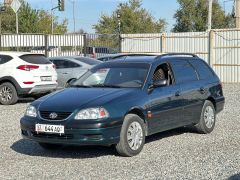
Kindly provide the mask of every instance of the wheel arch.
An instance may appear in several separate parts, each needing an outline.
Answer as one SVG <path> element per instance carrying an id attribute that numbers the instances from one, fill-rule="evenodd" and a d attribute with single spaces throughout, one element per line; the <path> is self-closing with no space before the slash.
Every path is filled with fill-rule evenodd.
<path id="1" fill-rule="evenodd" d="M 216 102 L 214 98 L 212 97 L 208 97 L 207 100 L 211 102 L 213 105 L 216 111 Z"/>
<path id="2" fill-rule="evenodd" d="M 0 85 L 3 83 L 7 83 L 5 82 L 11 83 L 16 89 L 18 94 L 18 91 L 20 87 L 16 80 L 12 77 L 11 76 L 8 76 L 0 78 Z"/>
<path id="3" fill-rule="evenodd" d="M 145 125 L 145 127 L 146 137 L 148 134 L 148 126 L 145 116 L 143 109 L 140 107 L 134 107 L 132 108 L 127 112 L 125 116 L 129 114 L 134 114 L 140 117 L 143 121 Z"/>

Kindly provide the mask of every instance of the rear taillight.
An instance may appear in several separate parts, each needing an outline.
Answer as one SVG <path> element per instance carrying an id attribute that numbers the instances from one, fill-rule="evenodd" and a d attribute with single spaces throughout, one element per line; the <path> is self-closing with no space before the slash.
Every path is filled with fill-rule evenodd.
<path id="1" fill-rule="evenodd" d="M 40 67 L 36 65 L 21 65 L 17 67 L 17 69 L 26 71 L 30 71 L 36 69 L 38 69 Z"/>
<path id="2" fill-rule="evenodd" d="M 33 84 L 35 82 L 29 81 L 25 82 L 22 83 L 26 84 Z"/>

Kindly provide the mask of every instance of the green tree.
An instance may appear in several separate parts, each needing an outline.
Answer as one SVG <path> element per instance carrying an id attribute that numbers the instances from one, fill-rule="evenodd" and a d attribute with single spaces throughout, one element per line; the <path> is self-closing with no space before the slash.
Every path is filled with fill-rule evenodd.
<path id="1" fill-rule="evenodd" d="M 186 32 L 199 31 L 203 31 L 207 30 L 208 14 L 208 0 L 177 0 L 180 6 L 180 7 L 175 14 L 174 17 L 176 20 L 176 24 L 174 25 L 173 32 Z M 228 28 L 233 26 L 231 18 L 232 18 L 230 14 L 226 15 L 217 0 L 213 0 L 213 4 L 212 25 L 212 29 Z"/>
<path id="2" fill-rule="evenodd" d="M 113 12 L 110 16 L 105 14 L 100 17 L 100 19 L 97 24 L 93 26 L 96 32 L 96 33 L 105 34 L 117 34 L 118 32 L 118 19 L 117 14 L 118 12 L 121 16 L 120 20 L 121 22 L 121 33 L 157 33 L 161 32 L 165 30 L 166 24 L 165 20 L 163 19 L 156 20 L 151 14 L 150 12 L 145 9 L 141 7 L 141 0 L 129 0 L 129 1 L 118 5 L 117 9 Z"/>
<path id="3" fill-rule="evenodd" d="M 22 4 L 20 8 L 18 13 L 19 21 L 19 33 L 51 33 L 51 24 L 52 18 L 50 13 L 46 11 L 42 10 L 36 10 L 31 8 L 29 4 L 22 0 Z M 1 13 L 2 19 L 2 23 L 1 32 L 4 33 L 15 33 L 16 31 L 16 23 L 15 14 L 13 10 L 9 7 L 7 7 L 5 12 Z M 58 33 L 62 34 L 67 32 L 67 21 L 65 20 L 59 22 L 57 17 L 55 16 L 53 17 L 54 21 L 54 33 Z"/>

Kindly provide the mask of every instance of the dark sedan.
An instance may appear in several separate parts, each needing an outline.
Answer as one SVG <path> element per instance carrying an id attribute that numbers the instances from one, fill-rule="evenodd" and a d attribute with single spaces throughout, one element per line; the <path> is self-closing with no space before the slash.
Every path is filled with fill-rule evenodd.
<path id="1" fill-rule="evenodd" d="M 21 132 L 23 137 L 36 141 L 44 148 L 58 148 L 65 144 L 84 145 L 115 145 L 117 151 L 124 156 L 133 156 L 140 153 L 144 145 L 146 136 L 171 129 L 188 125 L 192 125 L 201 133 L 210 133 L 214 128 L 216 120 L 216 114 L 222 110 L 224 106 L 224 98 L 221 83 L 219 79 L 212 69 L 202 60 L 195 55 L 189 54 L 167 54 L 158 56 L 149 56 L 133 57 L 124 61 L 113 61 L 100 64 L 94 67 L 80 78 L 73 83 L 69 88 L 50 94 L 35 101 L 28 107 L 24 116 L 21 120 Z"/>

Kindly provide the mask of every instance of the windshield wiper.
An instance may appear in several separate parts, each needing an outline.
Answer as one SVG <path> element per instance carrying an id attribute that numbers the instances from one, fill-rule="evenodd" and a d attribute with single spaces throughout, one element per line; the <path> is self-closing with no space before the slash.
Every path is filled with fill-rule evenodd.
<path id="1" fill-rule="evenodd" d="M 70 87 L 83 88 L 91 88 L 93 86 L 81 85 L 71 85 Z"/>
<path id="2" fill-rule="evenodd" d="M 124 88 L 122 87 L 117 85 L 105 84 L 97 84 L 95 85 L 91 85 L 91 87 L 102 87 L 115 88 Z"/>

